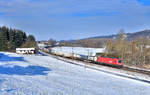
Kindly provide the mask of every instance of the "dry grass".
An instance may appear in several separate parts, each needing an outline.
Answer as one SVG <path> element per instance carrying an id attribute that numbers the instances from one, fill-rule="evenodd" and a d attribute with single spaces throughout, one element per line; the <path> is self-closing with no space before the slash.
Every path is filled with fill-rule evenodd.
<path id="1" fill-rule="evenodd" d="M 150 64 L 146 65 L 142 66 L 147 69 L 150 69 Z"/>

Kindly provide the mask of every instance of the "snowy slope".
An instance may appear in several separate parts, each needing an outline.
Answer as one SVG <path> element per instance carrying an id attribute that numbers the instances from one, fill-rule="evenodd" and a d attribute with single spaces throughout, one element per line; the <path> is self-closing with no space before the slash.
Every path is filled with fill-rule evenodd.
<path id="1" fill-rule="evenodd" d="M 104 73 L 104 72 L 97 71 L 83 67 L 82 67 L 64 62 L 53 58 L 49 56 L 24 55 L 19 55 L 11 53 L 0 53 L 1 58 L 0 59 L 0 95 L 149 95 L 150 91 L 150 84 L 148 84 L 141 82 L 125 78 L 118 77 L 114 75 Z"/>

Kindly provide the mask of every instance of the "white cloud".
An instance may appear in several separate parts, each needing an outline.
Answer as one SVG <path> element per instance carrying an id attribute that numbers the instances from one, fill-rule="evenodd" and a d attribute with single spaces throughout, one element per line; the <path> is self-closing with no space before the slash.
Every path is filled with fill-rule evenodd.
<path id="1" fill-rule="evenodd" d="M 148 26 L 150 21 L 150 15 L 147 14 L 150 12 L 150 6 L 146 6 L 142 5 L 136 0 L 0 0 L 0 13 L 5 13 L 4 15 L 0 15 L 1 24 L 5 24 L 23 29 L 36 35 L 39 39 L 42 38 L 51 37 L 51 34 L 55 35 L 58 39 L 61 38 L 61 37 L 57 37 L 58 33 L 63 35 L 65 33 L 70 33 L 70 36 L 66 37 L 67 40 L 68 39 L 72 38 L 71 33 L 76 32 L 73 38 L 77 38 L 89 36 L 95 36 L 96 34 L 101 35 L 110 33 L 114 33 L 121 28 L 125 28 L 128 30 L 134 31 L 140 29 L 142 29 Z M 85 17 L 81 17 L 79 16 L 83 14 L 88 15 Z M 86 35 L 80 36 L 76 34 L 81 34 L 81 32 Z M 38 32 L 42 33 L 43 32 L 44 32 L 42 37 Z M 99 32 L 103 30 L 103 33 Z M 48 32 L 51 32 L 49 35 Z M 62 38 L 63 38 L 64 38 L 65 34 Z M 62 31 L 63 33 L 59 32 Z M 109 14 L 111 15 L 106 15 Z"/>
<path id="2" fill-rule="evenodd" d="M 149 11 L 150 11 L 150 7 L 146 6 L 143 6 L 140 4 L 135 0 L 99 0 L 36 0 L 38 1 L 30 0 L 2 0 L 0 3 L 1 7 L 0 8 L 1 11 L 9 13 L 20 14 L 39 14 L 39 13 L 42 14 L 66 14 L 82 12 L 92 12 L 90 11 L 99 12 L 114 12 L 118 11 L 124 13 L 128 13 L 132 14 L 133 13 L 135 14 L 145 13 Z"/>

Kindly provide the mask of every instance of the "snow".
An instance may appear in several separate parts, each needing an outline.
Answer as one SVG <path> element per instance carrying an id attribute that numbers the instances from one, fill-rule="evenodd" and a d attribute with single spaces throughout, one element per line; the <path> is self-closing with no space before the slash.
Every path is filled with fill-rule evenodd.
<path id="1" fill-rule="evenodd" d="M 69 53 L 73 53 L 78 54 L 85 55 L 89 56 L 87 55 L 95 56 L 97 52 L 98 53 L 104 53 L 105 52 L 105 48 L 91 48 L 77 47 L 56 47 L 52 48 L 52 51 L 57 51 Z"/>
<path id="2" fill-rule="evenodd" d="M 13 53 L 7 53 L 1 52 L 0 55 L 0 95 L 149 95 L 150 91 L 150 84 L 130 79 L 110 74 L 79 66 L 67 63 L 68 62 L 61 61 L 56 59 L 49 56 L 26 55 L 20 55 Z"/>

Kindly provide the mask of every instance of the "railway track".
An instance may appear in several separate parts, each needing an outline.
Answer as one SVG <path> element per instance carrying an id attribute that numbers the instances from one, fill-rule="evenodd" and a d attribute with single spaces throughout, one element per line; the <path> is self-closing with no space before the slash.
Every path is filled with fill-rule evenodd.
<path id="1" fill-rule="evenodd" d="M 149 75 L 150 77 L 150 71 L 149 71 L 138 69 L 128 67 L 124 67 L 120 69 L 133 72 L 140 73 L 147 75 Z"/>
<path id="2" fill-rule="evenodd" d="M 71 62 L 72 61 L 82 62 L 83 63 L 84 62 L 84 64 L 87 64 L 92 66 L 100 67 L 100 65 L 102 66 L 104 66 L 103 64 L 95 64 L 95 63 L 94 64 L 91 64 L 90 62 L 86 61 L 77 60 L 77 59 L 71 59 L 71 58 L 67 58 L 62 56 L 57 56 L 58 55 L 50 54 L 50 53 L 46 53 L 47 54 L 51 55 L 53 57 L 59 60 L 62 60 L 62 61 L 68 62 L 68 63 L 75 64 L 75 63 Z M 129 71 L 129 72 L 136 72 L 136 73 L 140 73 L 140 74 L 149 75 L 150 76 L 150 71 L 142 70 L 142 69 L 130 68 L 130 67 L 123 66 L 122 68 L 113 67 L 113 66 L 106 66 L 111 68 L 120 69 L 125 71 Z M 68 61 L 68 60 L 71 60 L 71 61 Z M 76 65 L 79 65 L 79 64 L 76 64 Z M 45 53 L 45 52 L 44 52 Z M 63 58 L 63 59 L 62 59 Z"/>
<path id="3" fill-rule="evenodd" d="M 140 75 L 143 74 L 149 77 L 150 77 L 150 71 L 148 71 L 137 69 L 126 67 L 119 68 L 111 67 L 109 66 L 109 68 L 115 69 L 119 69 L 121 70 L 130 72 L 130 74 L 128 73 L 124 74 L 116 72 L 114 72 L 107 70 L 101 69 L 101 66 L 105 67 L 107 68 L 108 66 L 99 65 L 100 64 L 95 64 L 88 62 L 77 60 L 76 60 L 69 58 L 64 57 L 51 54 L 43 52 L 41 52 L 45 54 L 41 54 L 43 55 L 50 56 L 56 59 L 72 64 L 80 66 L 91 69 L 106 73 L 122 77 L 131 79 L 139 81 L 150 84 L 150 80 L 148 77 L 148 79 L 143 77 L 143 76 Z M 135 75 L 136 74 L 133 72 L 139 73 Z M 140 76 L 142 77 L 139 77 Z"/>

